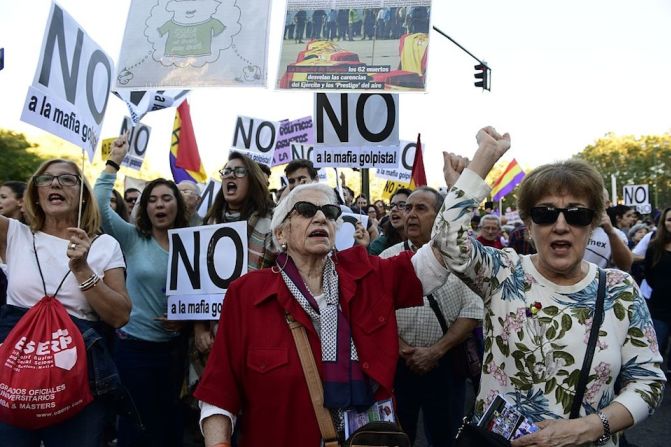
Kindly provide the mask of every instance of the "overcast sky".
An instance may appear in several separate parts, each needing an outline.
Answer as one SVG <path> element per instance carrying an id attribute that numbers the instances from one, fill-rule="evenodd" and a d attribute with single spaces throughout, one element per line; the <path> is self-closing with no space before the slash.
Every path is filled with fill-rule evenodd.
<path id="1" fill-rule="evenodd" d="M 483 92 L 473 86 L 475 61 L 438 33 L 431 32 L 428 75 L 429 83 L 427 94 L 401 94 L 400 138 L 414 140 L 420 131 L 428 152 L 425 156 L 430 183 L 440 179 L 440 150 L 446 150 L 471 156 L 475 147 L 474 135 L 481 126 L 490 124 L 513 135 L 513 148 L 509 154 L 527 167 L 569 157 L 608 132 L 619 134 L 659 134 L 671 130 L 671 86 L 668 80 L 671 69 L 671 3 L 667 0 L 566 0 L 560 1 L 526 0 L 438 0 L 432 8 L 432 22 L 493 68 L 492 92 Z M 312 114 L 313 93 L 277 92 L 270 89 L 219 88 L 193 91 L 189 99 L 194 125 L 205 166 L 210 172 L 222 166 L 231 143 L 236 115 L 243 115 L 274 120 L 297 118 Z M 0 0 L 0 47 L 5 47 L 5 69 L 0 72 L 0 128 L 8 128 L 34 135 L 43 131 L 18 121 L 27 90 L 33 79 L 50 5 L 48 0 L 21 2 Z M 120 50 L 130 0 L 63 0 L 59 2 L 116 61 Z M 151 113 L 144 121 L 153 128 L 148 154 L 153 165 L 169 175 L 167 161 L 174 110 Z M 275 86 L 285 2 L 273 0 L 270 34 L 269 86 Z M 103 138 L 114 136 L 126 111 L 125 105 L 115 97 L 110 99 L 103 129 Z"/>

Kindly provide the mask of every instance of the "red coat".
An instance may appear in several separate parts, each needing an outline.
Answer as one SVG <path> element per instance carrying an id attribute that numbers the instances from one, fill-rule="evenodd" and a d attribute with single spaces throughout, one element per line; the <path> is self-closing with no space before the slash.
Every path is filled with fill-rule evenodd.
<path id="1" fill-rule="evenodd" d="M 265 446 L 269 445 L 318 447 L 321 437 L 296 348 L 285 318 L 285 310 L 305 327 L 318 368 L 322 371 L 320 340 L 309 317 L 290 293 L 280 274 L 268 268 L 245 275 L 232 283 L 227 292 L 214 345 L 201 381 L 194 395 L 200 400 L 241 415 L 237 427 L 240 446 Z M 368 255 L 365 249 L 358 247 L 338 253 L 336 268 L 339 275 L 340 301 L 344 313 L 351 325 L 353 337 L 364 373 L 380 385 L 375 397 L 379 399 L 391 396 L 398 355 L 398 336 L 394 309 L 422 305 L 422 288 L 410 261 L 411 253 L 405 252 L 395 257 L 384 259 Z"/>

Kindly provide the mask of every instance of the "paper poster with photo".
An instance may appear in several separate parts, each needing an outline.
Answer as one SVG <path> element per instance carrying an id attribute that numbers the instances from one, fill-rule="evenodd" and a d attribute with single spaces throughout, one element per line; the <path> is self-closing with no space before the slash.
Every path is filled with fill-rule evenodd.
<path id="1" fill-rule="evenodd" d="M 367 214 L 344 213 L 340 216 L 343 221 L 336 233 L 336 239 L 335 243 L 338 250 L 344 250 L 353 247 L 356 243 L 354 237 L 357 222 L 360 222 L 364 228 L 367 228 L 368 222 L 368 218 Z"/>
<path id="2" fill-rule="evenodd" d="M 234 0 L 158 0 L 154 1 L 131 0 L 116 77 L 115 89 L 145 90 L 149 89 L 236 86 L 265 86 L 267 76 L 268 35 L 271 0 L 260 0 L 245 2 Z"/>
<path id="3" fill-rule="evenodd" d="M 292 156 L 292 147 L 293 143 L 311 146 L 314 140 L 313 124 L 312 117 L 308 116 L 300 119 L 290 121 L 288 120 L 280 121 L 279 126 L 279 131 L 272 164 L 274 166 L 285 164 L 296 158 L 305 158 Z"/>
<path id="4" fill-rule="evenodd" d="M 404 91 L 425 91 L 426 85 L 430 22 L 431 0 L 288 0 L 284 23 L 277 86 L 281 89 L 319 90 Z"/>
<path id="5" fill-rule="evenodd" d="M 378 169 L 376 173 L 377 177 L 393 181 L 398 181 L 402 183 L 409 183 L 411 178 L 412 170 L 414 163 L 415 151 L 417 146 L 415 141 L 405 141 L 401 140 L 399 148 L 398 167 L 392 168 Z M 425 153 L 426 145 L 422 143 L 422 152 Z"/>
<path id="6" fill-rule="evenodd" d="M 280 123 L 278 122 L 259 119 L 242 116 L 238 116 L 235 126 L 232 146 L 232 150 L 243 153 L 258 163 L 271 166 L 279 132 Z"/>
<path id="7" fill-rule="evenodd" d="M 169 252 L 168 275 L 166 283 L 166 294 L 169 298 L 167 315 L 170 320 L 213 320 L 219 318 L 223 298 L 230 283 L 247 272 L 247 221 L 169 230 Z"/>
<path id="8" fill-rule="evenodd" d="M 114 70 L 114 62 L 72 17 L 56 3 L 52 4 L 46 27 L 37 68 L 33 83 L 28 92 L 21 116 L 21 120 L 40 128 L 86 150 L 91 162 L 100 138 L 100 131 L 107 107 Z"/>

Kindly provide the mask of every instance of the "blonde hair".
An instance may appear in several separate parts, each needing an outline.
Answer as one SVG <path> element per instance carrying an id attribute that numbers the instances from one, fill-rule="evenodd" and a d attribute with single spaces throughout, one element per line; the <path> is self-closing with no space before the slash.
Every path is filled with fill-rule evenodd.
<path id="1" fill-rule="evenodd" d="M 99 208 L 91 187 L 88 182 L 83 176 L 77 164 L 69 160 L 61 159 L 52 159 L 42 163 L 33 175 L 29 179 L 24 196 L 24 211 L 30 223 L 30 228 L 34 231 L 41 231 L 45 225 L 46 216 L 39 203 L 38 191 L 34 179 L 45 172 L 52 164 L 59 163 L 63 163 L 73 168 L 82 181 L 80 185 L 84 187 L 82 199 L 81 228 L 91 237 L 99 232 L 101 224 L 101 217 Z"/>

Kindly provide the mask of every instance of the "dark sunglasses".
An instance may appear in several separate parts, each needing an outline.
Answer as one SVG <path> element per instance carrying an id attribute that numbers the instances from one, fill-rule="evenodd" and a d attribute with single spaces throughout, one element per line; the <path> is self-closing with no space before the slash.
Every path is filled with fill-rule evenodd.
<path id="1" fill-rule="evenodd" d="M 294 206 L 291 211 L 296 211 L 300 215 L 306 218 L 313 218 L 320 209 L 327 219 L 334 221 L 342 214 L 341 208 L 337 205 L 329 204 L 318 206 L 312 203 L 303 201 L 298 201 Z"/>
<path id="2" fill-rule="evenodd" d="M 595 211 L 591 209 L 582 207 L 558 208 L 546 206 L 542 206 L 538 207 L 532 207 L 530 211 L 532 221 L 539 225 L 545 225 L 554 224 L 557 220 L 560 213 L 563 213 L 565 219 L 568 224 L 574 226 L 588 226 L 593 222 Z"/>

